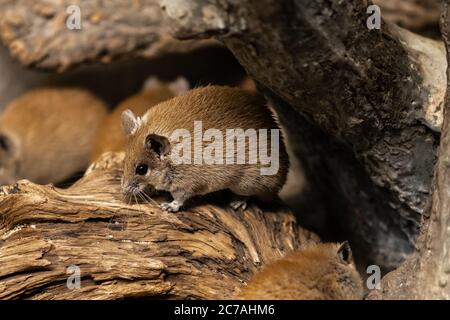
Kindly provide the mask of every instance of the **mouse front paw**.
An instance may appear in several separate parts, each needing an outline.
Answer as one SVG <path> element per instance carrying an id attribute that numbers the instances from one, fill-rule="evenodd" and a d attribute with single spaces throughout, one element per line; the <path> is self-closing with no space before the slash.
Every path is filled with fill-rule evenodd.
<path id="1" fill-rule="evenodd" d="M 164 203 L 161 204 L 160 207 L 162 210 L 170 212 L 178 212 L 182 205 L 179 201 L 175 200 L 169 203 L 168 202 Z"/>

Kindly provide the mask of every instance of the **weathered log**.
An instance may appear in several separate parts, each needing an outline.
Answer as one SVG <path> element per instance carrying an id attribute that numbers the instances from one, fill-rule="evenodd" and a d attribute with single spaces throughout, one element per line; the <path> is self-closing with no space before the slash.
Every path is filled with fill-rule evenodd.
<path id="1" fill-rule="evenodd" d="M 172 22 L 172 33 L 180 39 L 201 38 L 212 35 L 221 40 L 233 53 L 266 94 L 275 96 L 304 116 L 330 138 L 313 139 L 323 147 L 314 147 L 318 153 L 298 156 L 306 162 L 317 164 L 311 170 L 310 176 L 322 172 L 336 178 L 332 185 L 324 188 L 335 190 L 328 195 L 342 198 L 332 202 L 342 204 L 329 211 L 345 217 L 341 226 L 344 231 L 351 222 L 353 244 L 363 245 L 363 256 L 386 268 L 394 267 L 411 252 L 423 212 L 429 198 L 438 141 L 436 133 L 442 124 L 442 106 L 446 83 L 444 47 L 441 43 L 418 36 L 397 27 L 383 23 L 381 30 L 369 30 L 366 26 L 368 1 L 238 1 L 201 1 L 161 0 L 162 6 Z M 288 120 L 284 125 L 295 130 L 299 123 Z M 332 163 L 316 159 L 347 159 Z M 335 147 L 327 151 L 330 139 Z M 347 173 L 352 176 L 338 179 Z"/>
<path id="2" fill-rule="evenodd" d="M 294 217 L 286 208 L 281 207 L 262 210 L 254 203 L 247 210 L 234 212 L 220 199 L 210 199 L 206 202 L 199 199 L 186 210 L 175 214 L 163 212 L 153 202 L 147 203 L 128 204 L 122 201 L 120 190 L 121 165 L 124 154 L 105 154 L 76 184 L 67 189 L 58 189 L 51 186 L 39 186 L 23 180 L 16 185 L 2 188 L 0 198 L 0 299 L 111 299 L 137 297 L 216 299 L 230 298 L 259 267 L 293 250 L 310 241 L 317 242 L 317 236 L 298 227 Z M 81 289 L 69 289 L 66 283 L 68 279 L 67 268 L 74 265 L 80 268 Z"/>
<path id="3" fill-rule="evenodd" d="M 15 57 L 25 65 L 43 69 L 58 70 L 62 71 L 74 65 L 86 62 L 111 61 L 123 56 L 153 57 L 168 51 L 184 52 L 211 42 L 185 41 L 181 43 L 170 37 L 167 32 L 167 26 L 163 23 L 158 0 L 134 1 L 131 6 L 122 1 L 95 2 L 82 0 L 74 1 L 37 0 L 31 7 L 28 1 L 0 0 L 0 35 Z M 388 21 L 398 23 L 408 29 L 429 34 L 437 27 L 440 9 L 440 0 L 378 0 L 374 1 L 382 8 L 383 17 Z M 81 30 L 69 30 L 66 25 L 68 15 L 67 8 L 71 5 L 79 5 L 81 12 Z"/>
<path id="4" fill-rule="evenodd" d="M 374 0 L 374 3 L 380 6 L 381 8 L 383 18 L 387 21 L 395 23 L 409 30 L 423 34 L 429 34 L 433 36 L 439 35 L 439 20 L 442 9 L 442 0 Z"/>
<path id="5" fill-rule="evenodd" d="M 41 0 L 30 2 L 26 0 L 0 0 L 0 36 L 14 57 L 24 65 L 42 69 L 63 71 L 72 66 L 85 62 L 109 62 L 124 56 L 130 57 L 135 56 L 148 58 L 157 56 L 162 53 L 173 52 L 185 52 L 201 46 L 213 44 L 213 41 L 193 41 L 181 42 L 172 38 L 169 34 L 162 20 L 162 16 L 158 0 L 150 0 L 129 2 L 120 0 L 101 1 L 79 0 L 75 1 L 71 0 Z M 78 6 L 80 14 L 81 29 L 71 29 L 67 27 L 67 21 L 73 11 L 67 9 L 74 5 Z"/>
<path id="6" fill-rule="evenodd" d="M 417 252 L 406 261 L 401 267 L 387 275 L 383 278 L 382 289 L 371 294 L 373 299 L 450 299 L 450 262 L 449 258 L 450 246 L 450 128 L 450 87 L 447 83 L 447 89 L 444 106 L 444 122 L 442 130 L 438 161 L 435 168 L 432 203 L 427 213 L 424 217 L 420 236 L 417 242 Z M 450 61 L 450 0 L 445 0 L 444 5 L 444 13 L 441 24 L 442 33 L 447 49 L 447 61 Z M 447 68 L 447 76 L 450 77 L 450 68 Z"/>

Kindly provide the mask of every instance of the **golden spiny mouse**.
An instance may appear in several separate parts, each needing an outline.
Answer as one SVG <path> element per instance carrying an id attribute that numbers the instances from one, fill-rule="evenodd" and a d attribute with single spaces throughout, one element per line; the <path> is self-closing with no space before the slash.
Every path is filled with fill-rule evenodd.
<path id="1" fill-rule="evenodd" d="M 33 90 L 15 99 L 7 106 L 0 116 L 0 184 L 12 184 L 21 179 L 27 179 L 39 184 L 55 183 L 63 181 L 77 172 L 85 169 L 89 164 L 89 157 L 95 132 L 97 128 L 107 113 L 107 109 L 102 101 L 84 89 L 76 88 L 65 88 L 47 87 Z"/>
<path id="2" fill-rule="evenodd" d="M 142 119 L 136 116 L 128 109 L 122 115 L 122 125 L 128 137 L 125 155 L 122 189 L 125 196 L 139 196 L 147 190 L 158 190 L 170 192 L 173 198 L 173 202 L 161 204 L 161 209 L 176 212 L 192 197 L 226 189 L 231 190 L 237 197 L 229 204 L 235 209 L 246 206 L 246 197 L 254 196 L 267 201 L 277 196 L 278 192 L 285 182 L 289 164 L 288 158 L 278 125 L 266 103 L 257 93 L 248 92 L 238 88 L 215 86 L 208 86 L 189 91 L 184 94 L 150 108 Z M 222 162 L 194 162 L 205 155 L 204 149 L 211 145 L 208 141 L 200 142 L 200 147 L 192 143 L 185 162 L 173 162 L 174 154 L 178 154 L 181 143 L 179 135 L 174 138 L 173 132 L 182 133 L 192 138 L 210 129 L 224 135 L 230 129 L 254 130 L 258 135 L 258 143 L 244 138 L 242 148 L 233 147 L 228 155 L 226 144 L 232 140 L 227 136 L 222 147 L 214 151 L 214 155 L 222 154 Z M 249 161 L 242 163 L 227 160 L 236 160 L 240 151 L 248 155 L 261 155 L 262 146 L 269 150 L 277 164 L 272 167 L 273 172 L 268 172 L 267 163 L 262 163 L 261 158 L 254 162 Z M 201 121 L 201 130 L 193 123 Z M 260 133 L 270 131 L 265 135 Z"/>
<path id="3" fill-rule="evenodd" d="M 342 244 L 326 243 L 308 246 L 262 268 L 249 282 L 238 295 L 236 298 L 250 300 L 351 300 L 362 299 L 364 292 L 361 278 L 356 269 L 352 257 L 351 249 L 346 241 Z"/>

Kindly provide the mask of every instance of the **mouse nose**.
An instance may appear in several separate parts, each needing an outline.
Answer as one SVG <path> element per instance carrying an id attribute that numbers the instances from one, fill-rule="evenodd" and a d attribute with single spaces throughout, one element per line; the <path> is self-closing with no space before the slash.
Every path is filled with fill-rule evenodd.
<path id="1" fill-rule="evenodd" d="M 132 195 L 139 189 L 139 184 L 135 181 L 127 182 L 123 181 L 122 184 L 122 193 L 127 196 Z"/>

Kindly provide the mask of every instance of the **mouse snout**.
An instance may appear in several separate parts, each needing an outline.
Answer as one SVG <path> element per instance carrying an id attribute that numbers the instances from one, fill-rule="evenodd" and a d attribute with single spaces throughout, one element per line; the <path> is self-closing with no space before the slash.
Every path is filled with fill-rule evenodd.
<path id="1" fill-rule="evenodd" d="M 124 195 L 126 199 L 129 199 L 133 197 L 139 197 L 144 195 L 145 194 L 151 194 L 154 192 L 154 188 L 150 185 L 142 181 L 137 181 L 139 180 L 134 179 L 130 181 L 126 181 L 125 179 L 122 179 L 121 184 L 122 194 Z"/>
<path id="2" fill-rule="evenodd" d="M 127 181 L 123 179 L 121 185 L 122 193 L 127 197 L 135 195 L 141 191 L 139 187 L 139 183 L 136 181 Z"/>

